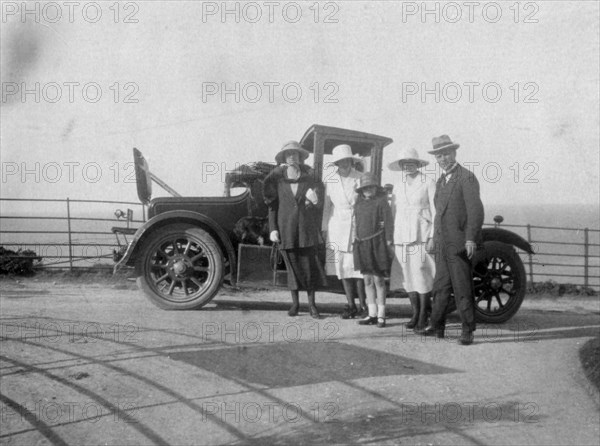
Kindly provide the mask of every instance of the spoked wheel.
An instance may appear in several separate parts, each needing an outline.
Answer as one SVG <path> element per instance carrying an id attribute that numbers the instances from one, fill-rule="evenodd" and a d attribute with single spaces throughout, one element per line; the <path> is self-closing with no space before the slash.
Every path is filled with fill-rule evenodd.
<path id="1" fill-rule="evenodd" d="M 210 301 L 219 289 L 223 279 L 223 256 L 220 248 L 212 236 L 200 228 L 176 225 L 163 228 L 150 235 L 138 261 L 138 274 L 137 283 L 154 304 L 163 309 L 176 310 L 194 309 L 201 307 Z"/>
<path id="2" fill-rule="evenodd" d="M 474 261 L 473 276 L 475 304 L 475 313 L 477 321 L 485 323 L 502 323 L 508 321 L 519 309 L 523 301 L 526 290 L 526 273 L 522 261 L 512 246 L 496 241 L 484 242 L 484 248 L 477 251 Z"/>

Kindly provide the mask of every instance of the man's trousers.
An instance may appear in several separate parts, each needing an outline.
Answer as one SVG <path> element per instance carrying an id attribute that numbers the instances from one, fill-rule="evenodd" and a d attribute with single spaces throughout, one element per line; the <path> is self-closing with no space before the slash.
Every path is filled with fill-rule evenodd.
<path id="1" fill-rule="evenodd" d="M 476 327 L 474 311 L 474 299 L 472 273 L 472 265 L 463 248 L 457 253 L 456 247 L 447 247 L 443 245 L 436 250 L 435 257 L 436 272 L 433 287 L 433 305 L 430 325 L 436 328 L 443 328 L 445 325 L 447 308 L 450 300 L 450 295 L 453 291 L 457 309 L 461 318 L 463 331 L 474 331 Z"/>

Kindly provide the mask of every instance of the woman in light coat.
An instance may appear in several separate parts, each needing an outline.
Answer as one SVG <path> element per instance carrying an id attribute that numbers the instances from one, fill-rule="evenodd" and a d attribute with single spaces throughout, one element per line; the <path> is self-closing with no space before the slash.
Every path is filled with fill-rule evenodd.
<path id="1" fill-rule="evenodd" d="M 392 266 L 390 277 L 390 289 L 398 289 L 403 288 L 408 294 L 413 312 L 411 320 L 406 324 L 407 328 L 422 328 L 426 326 L 428 314 L 431 307 L 431 294 L 435 272 L 435 265 L 433 257 L 429 254 L 433 247 L 433 225 L 435 212 L 434 199 L 436 185 L 432 179 L 417 170 L 429 163 L 420 159 L 415 149 L 401 150 L 397 160 L 389 164 L 390 170 L 401 172 L 401 180 L 395 184 L 392 202 L 392 210 L 394 217 L 394 244 L 395 256 Z"/>
<path id="2" fill-rule="evenodd" d="M 366 312 L 365 292 L 363 275 L 355 269 L 352 250 L 355 233 L 354 208 L 357 196 L 356 190 L 359 186 L 361 173 L 356 170 L 355 163 L 361 162 L 360 158 L 352 154 L 350 145 L 337 145 L 332 151 L 333 159 L 330 164 L 335 165 L 336 170 L 335 174 L 325 180 L 325 192 L 322 229 L 328 250 L 327 254 L 326 271 L 328 275 L 336 275 L 342 282 L 348 303 L 342 315 L 343 319 L 353 318 Z M 355 299 L 358 295 L 360 308 L 356 308 Z"/>

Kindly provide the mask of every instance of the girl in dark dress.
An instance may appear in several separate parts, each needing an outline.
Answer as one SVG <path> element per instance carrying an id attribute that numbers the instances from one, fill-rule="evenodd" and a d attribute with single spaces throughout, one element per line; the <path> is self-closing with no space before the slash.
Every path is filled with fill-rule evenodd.
<path id="1" fill-rule="evenodd" d="M 320 318 L 315 302 L 315 291 L 318 286 L 326 286 L 326 275 L 318 255 L 317 247 L 322 241 L 320 234 L 319 208 L 322 204 L 322 183 L 316 179 L 311 168 L 303 164 L 309 153 L 296 142 L 292 141 L 285 144 L 275 158 L 280 165 L 271 172 L 264 180 L 264 197 L 269 209 L 269 218 L 270 240 L 279 244 L 279 248 L 284 258 L 288 271 L 288 288 L 291 292 L 293 305 L 287 313 L 291 316 L 296 316 L 299 310 L 299 290 L 306 290 L 308 295 L 309 311 L 313 318 Z"/>
<path id="2" fill-rule="evenodd" d="M 389 275 L 392 259 L 390 251 L 393 247 L 393 220 L 390 207 L 387 201 L 387 197 L 371 174 L 367 173 L 361 177 L 360 186 L 357 190 L 359 197 L 355 205 L 356 227 L 356 236 L 354 248 L 354 255 L 355 267 L 363 274 L 369 314 L 366 318 L 359 320 L 359 325 L 375 325 L 381 328 L 386 326 L 385 313 L 385 303 L 386 293 L 385 276 Z"/>

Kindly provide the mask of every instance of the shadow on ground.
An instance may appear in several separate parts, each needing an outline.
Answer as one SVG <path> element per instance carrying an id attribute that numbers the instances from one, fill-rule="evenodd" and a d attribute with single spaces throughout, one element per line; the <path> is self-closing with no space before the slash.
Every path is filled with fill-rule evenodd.
<path id="1" fill-rule="evenodd" d="M 362 378 L 399 375 L 423 375 L 460 372 L 455 370 L 396 355 L 342 343 L 305 343 L 276 343 L 254 346 L 242 346 L 219 349 L 189 351 L 169 354 L 171 359 L 185 362 L 235 381 L 260 385 L 272 388 L 297 386 L 334 381 L 348 381 Z"/>

